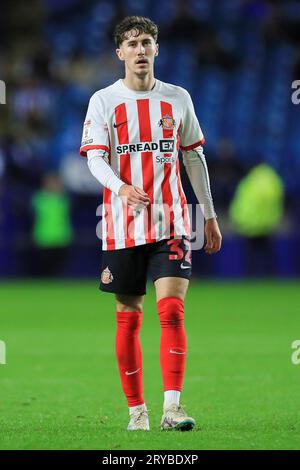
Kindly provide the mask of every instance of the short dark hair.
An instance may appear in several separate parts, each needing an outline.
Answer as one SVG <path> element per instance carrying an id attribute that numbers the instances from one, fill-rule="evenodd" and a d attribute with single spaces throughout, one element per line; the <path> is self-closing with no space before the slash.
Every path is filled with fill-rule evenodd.
<path id="1" fill-rule="evenodd" d="M 136 16 L 127 16 L 115 27 L 114 34 L 114 38 L 116 46 L 119 47 L 126 38 L 127 40 L 128 33 L 133 30 L 137 31 L 136 37 L 140 35 L 141 33 L 145 33 L 149 34 L 153 37 L 155 41 L 157 41 L 158 35 L 158 27 L 153 21 L 146 17 Z"/>

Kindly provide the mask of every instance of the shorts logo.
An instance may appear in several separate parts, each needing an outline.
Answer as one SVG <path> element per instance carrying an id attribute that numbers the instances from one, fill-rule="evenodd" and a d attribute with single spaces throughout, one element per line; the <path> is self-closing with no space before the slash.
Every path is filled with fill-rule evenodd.
<path id="1" fill-rule="evenodd" d="M 103 270 L 103 271 L 101 275 L 101 282 L 104 284 L 108 284 L 112 282 L 113 280 L 113 276 L 107 265 L 107 267 Z"/>
<path id="2" fill-rule="evenodd" d="M 190 269 L 190 266 L 186 266 L 182 263 L 181 262 L 180 268 L 183 269 Z"/>
<path id="3" fill-rule="evenodd" d="M 167 114 L 161 118 L 158 124 L 158 125 L 164 129 L 166 130 L 170 130 L 174 129 L 176 122 L 175 124 L 175 120 L 169 115 Z"/>

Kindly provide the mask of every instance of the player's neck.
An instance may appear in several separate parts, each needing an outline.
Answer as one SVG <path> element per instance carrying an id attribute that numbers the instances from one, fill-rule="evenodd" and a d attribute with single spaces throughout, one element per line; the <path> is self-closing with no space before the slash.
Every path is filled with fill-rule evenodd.
<path id="1" fill-rule="evenodd" d="M 124 79 L 123 78 L 123 83 L 124 83 L 126 87 L 135 91 L 149 91 L 153 89 L 155 85 L 155 79 L 153 75 L 152 74 L 147 75 L 143 77 L 139 77 L 135 75 L 127 75 L 127 73 Z"/>

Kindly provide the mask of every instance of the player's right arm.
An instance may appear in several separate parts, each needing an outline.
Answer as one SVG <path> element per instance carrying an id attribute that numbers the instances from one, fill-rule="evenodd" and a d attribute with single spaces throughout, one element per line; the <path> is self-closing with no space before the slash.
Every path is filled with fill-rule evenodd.
<path id="1" fill-rule="evenodd" d="M 108 153 L 102 150 L 96 150 L 87 150 L 88 166 L 93 175 L 102 185 L 110 190 L 120 197 L 124 203 L 134 210 L 137 210 L 146 207 L 150 202 L 149 198 L 145 192 L 140 188 L 124 183 L 115 173 L 108 162 Z"/>
<path id="2" fill-rule="evenodd" d="M 104 108 L 102 99 L 99 92 L 93 95 L 90 100 L 83 128 L 83 133 L 80 154 L 88 159 L 87 163 L 92 174 L 102 185 L 110 190 L 120 197 L 124 203 L 133 209 L 146 206 L 150 201 L 146 193 L 141 189 L 124 183 L 113 170 L 109 163 L 110 143 L 108 127 L 104 115 Z"/>
<path id="3" fill-rule="evenodd" d="M 120 189 L 118 194 L 121 198 L 125 204 L 126 204 L 133 209 L 138 210 L 143 208 L 150 204 L 150 200 L 147 194 L 142 189 L 138 187 L 125 184 L 120 188 Z"/>

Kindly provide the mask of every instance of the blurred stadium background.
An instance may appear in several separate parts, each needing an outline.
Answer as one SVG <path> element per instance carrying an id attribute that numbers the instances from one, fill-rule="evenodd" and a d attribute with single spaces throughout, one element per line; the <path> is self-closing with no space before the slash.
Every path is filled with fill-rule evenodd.
<path id="1" fill-rule="evenodd" d="M 300 107 L 291 102 L 293 80 L 300 80 L 300 2 L 267 0 L 189 0 L 181 1 L 135 0 L 114 1 L 90 0 L 12 0 L 1 5 L 0 28 L 0 79 L 6 82 L 6 105 L 0 105 L 0 337 L 7 344 L 7 365 L 1 365 L 0 449 L 60 448 L 147 449 L 258 448 L 299 448 L 299 368 L 291 363 L 291 343 L 299 337 L 300 211 Z M 215 204 L 223 237 L 223 249 L 211 258 L 199 251 L 193 252 L 194 277 L 186 302 L 186 325 L 190 351 L 185 384 L 184 403 L 204 428 L 204 433 L 178 436 L 157 434 L 161 412 L 161 380 L 158 360 L 159 330 L 152 285 L 146 298 L 144 324 L 141 335 L 144 354 L 146 398 L 150 404 L 153 432 L 144 437 L 126 436 L 127 408 L 122 396 L 114 355 L 114 298 L 97 292 L 102 247 L 96 236 L 96 208 L 101 202 L 101 187 L 90 174 L 85 161 L 78 153 L 88 100 L 92 93 L 123 76 L 123 66 L 115 57 L 112 33 L 115 23 L 126 14 L 146 15 L 158 23 L 160 51 L 155 68 L 157 78 L 188 88 L 206 139 L 205 149 Z M 183 183 L 189 201 L 195 201 L 187 179 L 183 174 Z"/>
<path id="2" fill-rule="evenodd" d="M 156 62 L 156 76 L 162 80 L 183 86 L 190 91 L 206 140 L 205 151 L 210 173 L 213 196 L 224 238 L 222 253 L 209 259 L 200 252 L 194 252 L 194 274 L 198 277 L 238 278 L 257 276 L 285 278 L 300 276 L 300 242 L 299 238 L 300 198 L 300 106 L 291 104 L 292 81 L 300 78 L 300 1 L 252 0 L 228 0 L 223 2 L 210 0 L 169 1 L 127 0 L 122 1 L 34 0 L 27 2 L 14 0 L 4 3 L 0 21 L 1 54 L 0 65 L 0 79 L 6 82 L 7 104 L 0 106 L 0 195 L 1 205 L 0 228 L 0 274 L 1 278 L 40 276 L 94 277 L 99 275 L 100 245 L 95 233 L 97 221 L 96 208 L 101 202 L 101 187 L 89 173 L 86 162 L 78 153 L 84 119 L 89 98 L 94 91 L 107 85 L 123 75 L 123 66 L 115 57 L 112 33 L 115 23 L 125 15 L 134 13 L 151 17 L 160 27 L 160 53 Z M 254 166 L 263 161 L 276 171 L 284 190 L 284 213 L 266 228 L 262 227 L 252 234 L 251 227 L 240 231 L 229 212 L 238 184 Z M 268 209 L 261 213 L 254 208 L 249 219 L 266 218 Z M 182 177 L 189 201 L 194 201 L 187 179 Z M 260 193 L 259 207 L 264 210 L 264 194 Z"/>

